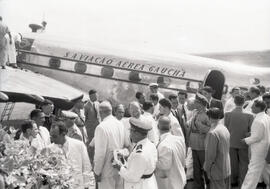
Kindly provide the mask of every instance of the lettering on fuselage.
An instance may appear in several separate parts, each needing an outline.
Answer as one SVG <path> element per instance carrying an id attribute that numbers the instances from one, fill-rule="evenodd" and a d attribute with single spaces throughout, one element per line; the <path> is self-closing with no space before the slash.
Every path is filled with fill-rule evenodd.
<path id="1" fill-rule="evenodd" d="M 181 78 L 185 76 L 186 71 L 182 68 L 177 68 L 179 69 L 161 66 L 157 66 L 148 64 L 136 63 L 131 61 L 125 60 L 121 60 L 114 58 L 106 57 L 102 56 L 90 55 L 79 53 L 70 52 L 66 52 L 63 57 L 86 62 L 93 63 L 100 65 L 107 65 L 112 66 L 118 68 L 123 68 L 131 70 L 142 71 L 147 72 L 160 74 L 164 75 L 177 77 Z"/>

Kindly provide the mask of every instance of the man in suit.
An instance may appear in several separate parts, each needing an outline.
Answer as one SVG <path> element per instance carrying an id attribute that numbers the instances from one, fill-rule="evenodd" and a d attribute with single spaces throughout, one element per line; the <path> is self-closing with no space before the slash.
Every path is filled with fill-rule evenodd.
<path id="1" fill-rule="evenodd" d="M 201 89 L 200 88 L 200 93 L 206 97 L 209 103 L 209 106 L 206 108 L 213 108 L 215 107 L 220 109 L 221 111 L 220 118 L 221 120 L 224 116 L 224 108 L 222 103 L 221 100 L 215 99 L 211 96 L 213 95 L 215 91 L 210 86 L 206 86 Z"/>
<path id="2" fill-rule="evenodd" d="M 205 158 L 204 169 L 207 173 L 208 177 L 210 180 L 210 189 L 230 189 L 230 176 L 231 172 L 230 161 L 229 151 L 230 147 L 230 135 L 228 129 L 224 125 L 219 123 L 220 115 L 222 113 L 220 109 L 216 108 L 210 108 L 207 113 L 210 119 L 211 127 L 206 137 L 205 142 Z"/>
<path id="3" fill-rule="evenodd" d="M 100 114 L 102 121 L 97 127 L 95 131 L 94 141 L 95 145 L 94 161 L 94 172 L 96 176 L 96 180 L 98 183 L 98 189 L 122 189 L 122 181 L 119 175 L 116 170 L 112 167 L 111 161 L 113 157 L 113 150 L 120 149 L 124 148 L 125 142 L 125 132 L 124 125 L 112 115 L 112 109 L 111 104 L 107 101 L 105 101 L 100 104 L 99 108 Z"/>
<path id="4" fill-rule="evenodd" d="M 234 99 L 236 95 L 239 95 L 241 91 L 239 87 L 233 87 L 230 93 L 231 97 L 227 100 L 226 101 L 225 105 L 224 106 L 224 110 L 225 114 L 227 112 L 231 112 L 235 107 Z"/>
<path id="5" fill-rule="evenodd" d="M 259 100 L 255 100 L 253 104 L 251 110 L 252 108 L 252 112 L 256 115 L 252 124 L 251 129 L 251 135 L 248 137 L 241 140 L 250 146 L 250 150 L 251 154 L 250 162 L 248 166 L 248 171 L 246 175 L 243 183 L 241 189 L 247 189 L 256 188 L 265 167 L 266 163 L 265 159 L 266 159 L 269 146 L 270 142 L 270 118 L 265 112 L 266 106 L 265 102 Z"/>
<path id="6" fill-rule="evenodd" d="M 159 120 L 158 127 L 160 134 L 160 142 L 157 148 L 158 152 L 158 159 L 156 173 L 157 180 L 159 188 L 174 189 L 183 189 L 186 183 L 186 176 L 184 168 L 185 164 L 186 150 L 184 138 L 179 136 L 175 136 L 170 133 L 170 119 L 166 116 L 162 116 Z"/>
<path id="7" fill-rule="evenodd" d="M 89 144 L 92 140 L 93 139 L 95 130 L 97 126 L 100 122 L 99 110 L 98 109 L 99 103 L 97 100 L 98 96 L 97 95 L 97 91 L 92 89 L 92 90 L 89 91 L 89 101 L 85 104 L 84 108 L 85 120 L 85 125 L 87 133 L 88 138 L 88 142 Z M 93 148 L 89 148 L 89 156 L 92 163 L 93 159 L 94 152 Z"/>
<path id="8" fill-rule="evenodd" d="M 66 136 L 67 132 L 68 132 L 64 122 L 60 121 L 53 123 L 51 129 L 50 133 L 51 137 L 53 143 L 58 144 L 61 146 L 66 157 L 71 163 L 74 169 L 75 170 L 71 173 L 73 174 L 73 179 L 75 179 L 75 183 L 79 185 L 71 187 L 73 188 L 84 189 L 93 187 L 95 180 L 92 170 L 92 169 L 87 152 L 87 150 L 85 144 L 81 141 Z"/>
<path id="9" fill-rule="evenodd" d="M 160 115 L 164 115 L 169 117 L 171 122 L 171 133 L 174 135 L 178 136 L 182 136 L 184 137 L 181 126 L 180 125 L 176 117 L 174 116 L 173 115 L 171 111 L 171 107 L 172 107 L 170 100 L 166 98 L 164 98 L 159 101 L 160 107 Z"/>
<path id="10" fill-rule="evenodd" d="M 248 147 L 247 145 L 242 143 L 241 140 L 242 139 L 246 137 L 247 133 L 249 133 L 253 120 L 253 115 L 245 112 L 243 112 L 243 106 L 245 101 L 245 97 L 242 95 L 239 95 L 235 96 L 234 101 L 236 108 L 235 108 L 230 112 L 226 112 L 225 115 L 224 120 L 224 124 L 227 128 L 229 131 L 231 136 L 230 139 L 230 156 L 232 172 L 231 176 L 231 180 L 232 186 L 237 186 L 237 185 L 241 186 L 246 174 L 248 167 L 249 160 L 248 153 Z M 239 183 L 238 181 L 239 178 Z"/>
<path id="11" fill-rule="evenodd" d="M 183 111 L 182 106 L 179 106 L 179 102 L 177 96 L 178 95 L 172 94 L 170 95 L 168 96 L 170 97 L 168 97 L 172 105 L 171 110 L 172 114 L 176 117 L 181 127 L 185 140 L 186 142 L 186 130 L 185 126 L 186 122 L 186 116 Z"/>
<path id="12" fill-rule="evenodd" d="M 47 99 L 42 103 L 42 104 L 41 108 L 45 115 L 45 121 L 43 125 L 45 127 L 48 129 L 49 132 L 53 121 L 55 120 L 55 116 L 53 115 L 54 105 L 52 101 Z"/>
<path id="13" fill-rule="evenodd" d="M 245 110 L 246 111 L 252 113 L 253 113 L 252 110 L 252 106 L 254 102 L 254 101 L 258 100 L 262 100 L 261 95 L 260 97 L 260 92 L 259 88 L 255 87 L 254 88 L 253 86 L 249 88 L 248 94 L 251 100 L 247 101 L 244 108 Z"/>

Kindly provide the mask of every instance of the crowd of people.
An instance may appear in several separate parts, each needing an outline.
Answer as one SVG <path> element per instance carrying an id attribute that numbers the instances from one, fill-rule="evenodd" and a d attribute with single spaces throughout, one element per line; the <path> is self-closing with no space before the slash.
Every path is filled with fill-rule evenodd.
<path id="1" fill-rule="evenodd" d="M 29 119 L 22 124 L 15 137 L 18 140 L 23 140 L 36 149 L 43 149 L 52 143 L 59 145 L 68 159 L 72 161 L 72 166 L 75 167 L 74 176 L 81 184 L 81 188 L 90 188 L 89 182 L 95 180 L 97 189 L 126 189 L 130 188 L 147 189 L 167 189 L 186 188 L 188 183 L 192 183 L 192 188 L 197 189 L 225 189 L 237 186 L 242 189 L 255 189 L 258 184 L 268 186 L 270 185 L 270 155 L 268 151 L 270 142 L 270 93 L 265 92 L 264 87 L 250 87 L 249 91 L 244 93 L 240 88 L 234 87 L 231 91 L 231 96 L 225 103 L 212 97 L 215 91 L 209 85 L 199 89 L 195 96 L 190 97 L 187 93 L 180 91 L 176 94 L 170 94 L 167 99 L 158 91 L 158 84 L 150 83 L 148 95 L 138 91 L 135 96 L 136 100 L 129 103 L 128 108 L 121 104 L 114 106 L 108 101 L 99 101 L 98 92 L 92 88 L 89 92 L 89 100 L 85 102 L 81 98 L 76 101 L 73 108 L 68 111 L 61 111 L 55 116 L 53 102 L 46 99 L 39 109 L 31 111 Z M 121 161 L 115 161 L 114 152 L 124 150 L 126 152 L 118 154 Z M 1 130 L 0 140 L 8 140 L 7 135 Z"/>

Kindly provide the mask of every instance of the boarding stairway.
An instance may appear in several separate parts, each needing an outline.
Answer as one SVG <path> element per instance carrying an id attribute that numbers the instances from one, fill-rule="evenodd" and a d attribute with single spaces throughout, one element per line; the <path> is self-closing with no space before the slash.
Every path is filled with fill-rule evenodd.
<path id="1" fill-rule="evenodd" d="M 0 122 L 7 120 L 9 120 L 10 117 L 14 108 L 15 104 L 16 103 L 11 102 L 7 102 L 5 105 L 3 112 L 2 111 Z"/>

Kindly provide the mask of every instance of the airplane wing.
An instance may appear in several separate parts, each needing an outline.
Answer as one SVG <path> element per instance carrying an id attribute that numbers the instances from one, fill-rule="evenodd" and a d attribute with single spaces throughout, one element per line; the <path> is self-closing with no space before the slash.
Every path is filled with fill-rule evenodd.
<path id="1" fill-rule="evenodd" d="M 7 67 L 7 69 L 0 69 L 0 92 L 8 96 L 8 98 L 0 98 L 0 102 L 25 102 L 35 104 L 41 104 L 44 98 L 49 99 L 53 101 L 55 106 L 63 110 L 67 110 L 72 108 L 75 100 L 83 97 L 84 92 L 81 91 L 63 83 L 34 72 L 27 70 L 14 69 Z"/>

